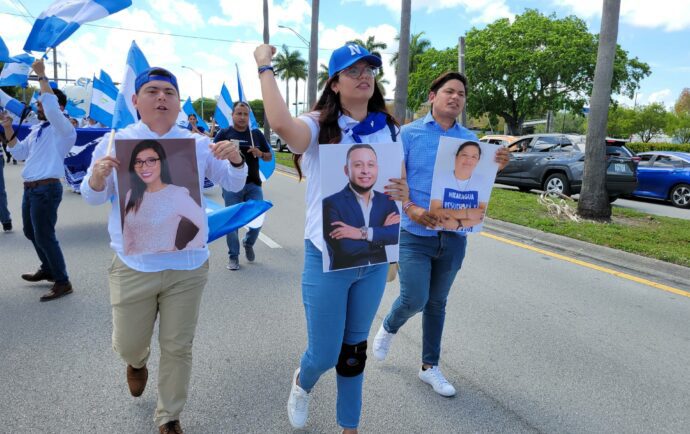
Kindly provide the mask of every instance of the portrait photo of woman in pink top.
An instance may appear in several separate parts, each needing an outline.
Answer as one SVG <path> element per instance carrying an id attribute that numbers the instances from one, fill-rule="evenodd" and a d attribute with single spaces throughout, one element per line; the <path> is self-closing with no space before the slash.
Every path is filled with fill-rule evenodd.
<path id="1" fill-rule="evenodd" d="M 187 249 L 202 248 L 206 241 L 206 216 L 202 207 L 191 197 L 189 189 L 172 183 L 171 174 L 164 147 L 158 141 L 149 139 L 139 142 L 133 149 L 128 167 L 130 189 L 126 192 L 123 222 L 123 245 L 125 255 L 135 255 L 166 252 Z M 192 225 L 181 225 L 184 219 L 188 220 Z"/>

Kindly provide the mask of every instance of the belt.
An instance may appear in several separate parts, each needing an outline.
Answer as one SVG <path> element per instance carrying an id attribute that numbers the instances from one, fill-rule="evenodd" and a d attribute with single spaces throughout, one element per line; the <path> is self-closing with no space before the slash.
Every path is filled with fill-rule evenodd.
<path id="1" fill-rule="evenodd" d="M 25 189 L 29 189 L 48 184 L 59 183 L 60 181 L 59 179 L 55 178 L 46 178 L 48 179 L 44 179 L 35 181 L 30 181 L 24 182 L 24 187 Z"/>

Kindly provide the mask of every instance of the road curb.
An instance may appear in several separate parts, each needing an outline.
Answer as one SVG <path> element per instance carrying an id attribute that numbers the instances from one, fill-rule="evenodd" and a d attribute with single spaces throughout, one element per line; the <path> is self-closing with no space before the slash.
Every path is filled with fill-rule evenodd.
<path id="1" fill-rule="evenodd" d="M 571 256 L 580 259 L 587 259 L 596 261 L 616 270 L 639 277 L 652 280 L 690 292 L 690 268 L 606 247 L 593 244 L 563 236 L 544 232 L 534 229 L 498 220 L 487 218 L 483 227 L 491 232 L 526 244 L 540 246 L 551 251 Z"/>

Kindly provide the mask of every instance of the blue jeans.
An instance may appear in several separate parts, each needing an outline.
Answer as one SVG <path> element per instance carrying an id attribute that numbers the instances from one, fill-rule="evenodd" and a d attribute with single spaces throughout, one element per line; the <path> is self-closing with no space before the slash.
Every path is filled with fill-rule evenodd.
<path id="1" fill-rule="evenodd" d="M 60 182 L 24 189 L 22 208 L 23 230 L 26 237 L 31 240 L 41 262 L 41 270 L 47 272 L 54 278 L 56 283 L 64 283 L 69 281 L 64 258 L 55 234 L 55 226 L 57 222 L 57 211 L 62 198 L 63 188 Z"/>
<path id="2" fill-rule="evenodd" d="M 382 264 L 323 273 L 322 253 L 309 240 L 305 240 L 305 258 L 302 279 L 302 295 L 307 323 L 308 346 L 302 357 L 300 366 L 299 383 L 304 390 L 310 391 L 323 373 L 336 366 L 343 343 L 351 345 L 367 340 L 370 328 L 379 305 L 385 288 L 388 264 Z M 337 423 L 344 428 L 357 428 L 361 414 L 363 374 L 352 377 L 337 376 Z"/>
<path id="3" fill-rule="evenodd" d="M 263 200 L 263 193 L 261 187 L 253 183 L 248 183 L 238 192 L 234 192 L 223 190 L 223 196 L 226 206 L 234 205 L 240 203 L 250 200 Z M 229 257 L 234 259 L 238 258 L 240 250 L 238 235 L 238 229 L 227 234 L 226 238 L 228 249 Z M 243 240 L 243 245 L 253 246 L 258 238 L 261 228 L 249 228 Z"/>
<path id="4" fill-rule="evenodd" d="M 7 223 L 11 221 L 11 216 L 8 208 L 8 204 L 6 191 L 4 177 L 4 168 L 5 162 L 4 155 L 0 155 L 0 173 L 0 223 Z"/>
<path id="5" fill-rule="evenodd" d="M 390 333 L 396 333 L 409 318 L 422 311 L 423 340 L 422 363 L 437 366 L 439 361 L 441 341 L 445 317 L 446 302 L 452 284 L 462 264 L 466 249 L 466 237 L 452 232 L 439 232 L 437 236 L 426 237 L 414 235 L 402 229 L 400 239 L 399 271 L 400 285 L 400 295 L 394 302 L 389 313 L 384 320 L 383 327 Z"/>

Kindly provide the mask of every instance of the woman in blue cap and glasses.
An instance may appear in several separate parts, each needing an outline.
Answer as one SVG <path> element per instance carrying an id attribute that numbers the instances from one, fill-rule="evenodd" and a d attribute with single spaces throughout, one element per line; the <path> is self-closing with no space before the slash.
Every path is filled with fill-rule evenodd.
<path id="1" fill-rule="evenodd" d="M 293 427 L 300 428 L 306 424 L 310 393 L 322 374 L 335 366 L 337 374 L 337 421 L 346 433 L 356 433 L 361 412 L 363 373 L 366 357 L 367 339 L 372 322 L 381 300 L 386 282 L 387 263 L 324 273 L 322 262 L 323 238 L 320 185 L 319 144 L 395 142 L 399 140 L 399 127 L 386 109 L 384 99 L 375 78 L 381 59 L 371 54 L 362 46 L 349 42 L 333 52 L 329 64 L 329 78 L 319 99 L 311 111 L 295 118 L 291 116 L 278 88 L 270 61 L 277 50 L 269 45 L 259 45 L 254 54 L 258 66 L 265 111 L 271 126 L 287 143 L 293 153 L 300 178 L 305 174 L 308 180 L 306 195 L 305 257 L 302 278 L 302 296 L 306 314 L 308 342 L 299 367 L 294 374 L 288 404 L 288 416 Z M 407 198 L 406 184 L 399 188 L 385 188 L 391 199 L 400 200 Z"/>

